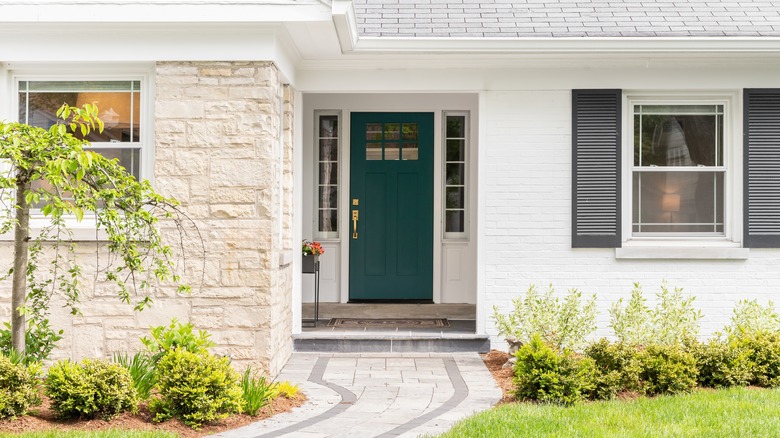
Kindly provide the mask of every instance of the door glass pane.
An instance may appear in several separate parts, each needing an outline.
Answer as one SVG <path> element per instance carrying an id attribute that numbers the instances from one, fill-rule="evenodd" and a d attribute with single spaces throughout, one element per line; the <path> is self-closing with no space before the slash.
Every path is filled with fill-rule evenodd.
<path id="1" fill-rule="evenodd" d="M 334 232 L 338 230 L 337 223 L 337 210 L 333 209 L 327 209 L 325 210 L 319 210 L 318 227 L 320 232 Z"/>
<path id="2" fill-rule="evenodd" d="M 385 123 L 384 126 L 384 140 L 388 141 L 389 140 L 399 140 L 400 136 L 400 123 Z"/>
<path id="3" fill-rule="evenodd" d="M 382 124 L 376 123 L 367 123 L 366 126 L 366 141 L 382 141 Z"/>
<path id="4" fill-rule="evenodd" d="M 320 116 L 320 132 L 319 136 L 325 138 L 338 138 L 338 116 L 334 115 L 329 115 L 327 116 Z"/>
<path id="5" fill-rule="evenodd" d="M 464 140 L 456 140 L 448 139 L 446 143 L 446 161 L 464 161 L 465 152 L 464 151 Z"/>
<path id="6" fill-rule="evenodd" d="M 319 204 L 321 208 L 336 208 L 337 204 L 337 199 L 338 191 L 336 186 L 319 186 Z"/>
<path id="7" fill-rule="evenodd" d="M 464 163 L 448 163 L 446 166 L 446 185 L 464 185 Z"/>
<path id="8" fill-rule="evenodd" d="M 465 230 L 464 219 L 464 210 L 446 210 L 446 232 L 462 232 Z"/>
<path id="9" fill-rule="evenodd" d="M 394 142 L 385 143 L 385 151 L 384 160 L 399 160 L 400 156 L 400 143 Z"/>
<path id="10" fill-rule="evenodd" d="M 447 116 L 446 137 L 448 138 L 464 138 L 464 134 L 465 116 Z"/>
<path id="11" fill-rule="evenodd" d="M 319 183 L 325 185 L 336 185 L 338 180 L 338 163 L 320 163 L 319 167 L 320 169 L 320 176 Z"/>
<path id="12" fill-rule="evenodd" d="M 464 187 L 447 187 L 446 190 L 446 208 L 464 208 L 465 204 Z"/>
<path id="13" fill-rule="evenodd" d="M 633 231 L 637 233 L 645 233 L 660 232 L 664 233 L 675 232 L 708 233 L 722 234 L 724 230 L 723 219 L 724 185 L 724 174 L 720 172 L 706 172 L 635 172 L 633 176 Z"/>
<path id="14" fill-rule="evenodd" d="M 382 142 L 366 142 L 366 160 L 382 160 Z"/>
<path id="15" fill-rule="evenodd" d="M 416 123 L 404 123 L 403 128 L 402 139 L 406 141 L 416 141 L 418 137 L 418 127 Z"/>
<path id="16" fill-rule="evenodd" d="M 403 143 L 402 152 L 402 160 L 418 160 L 418 143 Z"/>
<path id="17" fill-rule="evenodd" d="M 321 139 L 320 141 L 319 160 L 322 161 L 338 161 L 338 139 Z"/>

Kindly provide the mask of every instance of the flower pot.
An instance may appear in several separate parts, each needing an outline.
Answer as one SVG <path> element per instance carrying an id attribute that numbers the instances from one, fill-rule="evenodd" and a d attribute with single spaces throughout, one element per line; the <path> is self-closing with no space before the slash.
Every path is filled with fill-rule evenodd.
<path id="1" fill-rule="evenodd" d="M 317 255 L 304 255 L 302 258 L 302 273 L 315 273 L 315 265 L 318 260 L 319 256 Z"/>

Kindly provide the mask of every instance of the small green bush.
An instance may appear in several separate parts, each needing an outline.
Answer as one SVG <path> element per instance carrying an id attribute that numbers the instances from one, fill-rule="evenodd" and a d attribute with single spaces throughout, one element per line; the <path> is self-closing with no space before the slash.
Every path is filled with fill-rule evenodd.
<path id="1" fill-rule="evenodd" d="M 133 412 L 137 411 L 138 398 L 132 379 L 128 371 L 120 365 L 106 361 L 85 359 L 79 364 L 67 360 L 55 363 L 49 370 L 48 376 L 45 382 L 45 393 L 52 401 L 52 408 L 61 419 L 80 418 L 93 418 L 98 417 L 108 420 L 123 412 L 129 411 Z"/>
<path id="2" fill-rule="evenodd" d="M 256 415 L 262 407 L 268 405 L 273 398 L 276 392 L 275 387 L 279 385 L 272 382 L 267 382 L 265 376 L 256 376 L 249 367 L 245 371 L 242 377 L 241 383 L 243 403 L 243 411 L 252 416 Z"/>
<path id="3" fill-rule="evenodd" d="M 714 339 L 694 350 L 699 371 L 698 381 L 700 385 L 715 388 L 735 386 L 746 386 L 753 378 L 752 370 L 754 365 L 751 360 L 751 350 L 735 342 L 729 342 L 719 339 Z"/>
<path id="4" fill-rule="evenodd" d="M 25 332 L 25 350 L 22 358 L 24 363 L 29 364 L 36 362 L 42 362 L 49 359 L 51 352 L 55 347 L 57 342 L 62 339 L 63 330 L 56 331 L 50 327 L 48 319 L 43 319 L 38 322 L 31 318 L 28 322 L 28 326 Z M 8 356 L 12 354 L 11 336 L 11 323 L 5 322 L 0 330 L 0 353 Z"/>
<path id="5" fill-rule="evenodd" d="M 157 364 L 162 357 L 169 352 L 179 348 L 189 352 L 198 354 L 205 353 L 216 344 L 210 340 L 210 334 L 202 330 L 198 330 L 196 334 L 192 323 L 181 324 L 174 318 L 168 326 L 159 326 L 150 328 L 151 334 L 151 338 L 143 337 L 141 341 L 149 353 L 153 363 Z"/>
<path id="6" fill-rule="evenodd" d="M 570 290 L 562 300 L 555 296 L 554 288 L 550 286 L 545 294 L 540 294 L 534 285 L 530 285 L 524 297 L 518 297 L 513 300 L 513 309 L 506 315 L 500 313 L 498 307 L 494 306 L 493 318 L 500 335 L 507 337 L 513 337 L 525 343 L 529 343 L 533 336 L 538 334 L 546 342 L 559 349 L 565 348 L 576 349 L 584 347 L 586 337 L 595 330 L 596 306 L 596 295 L 592 296 L 583 303 L 581 292 L 575 289 Z"/>
<path id="7" fill-rule="evenodd" d="M 154 364 L 149 356 L 141 351 L 131 357 L 126 354 L 118 353 L 114 355 L 114 361 L 127 369 L 133 380 L 134 386 L 141 400 L 147 400 L 151 397 L 151 392 L 155 385 L 156 381 L 154 370 Z"/>
<path id="8" fill-rule="evenodd" d="M 25 415 L 29 407 L 38 405 L 42 402 L 39 396 L 39 383 L 38 379 L 40 371 L 40 365 L 36 363 L 25 366 L 24 364 L 18 363 L 14 363 L 4 355 L 0 354 L 0 419 L 9 418 Z"/>
<path id="9" fill-rule="evenodd" d="M 762 306 L 755 300 L 742 300 L 736 306 L 733 312 L 729 325 L 724 328 L 725 333 L 731 338 L 763 332 L 780 332 L 780 316 L 774 307 L 774 303 L 770 300 L 766 306 Z"/>
<path id="10" fill-rule="evenodd" d="M 593 359 L 577 357 L 570 349 L 559 352 L 544 342 L 539 335 L 534 335 L 531 340 L 517 351 L 514 371 L 517 399 L 530 400 L 566 405 L 570 405 L 580 400 L 593 391 L 594 372 L 595 372 Z"/>
<path id="11" fill-rule="evenodd" d="M 696 362 L 696 357 L 683 346 L 679 345 L 664 345 L 654 344 L 646 347 L 638 356 L 641 368 L 640 377 L 644 392 L 649 395 L 674 394 L 688 392 L 696 386 L 698 373 Z"/>
<path id="12" fill-rule="evenodd" d="M 157 383 L 160 397 L 152 400 L 149 407 L 157 423 L 173 417 L 179 418 L 190 427 L 197 428 L 204 423 L 214 421 L 225 417 L 229 414 L 240 412 L 243 404 L 242 391 L 237 373 L 231 368 L 228 358 L 214 356 L 207 353 L 193 353 L 178 347 L 163 356 L 156 368 Z"/>
<path id="13" fill-rule="evenodd" d="M 752 384 L 764 387 L 780 387 L 780 333 L 774 332 L 755 332 L 757 333 L 745 334 L 740 337 L 734 338 L 733 341 L 738 347 L 748 350 L 753 373 Z"/>
<path id="14" fill-rule="evenodd" d="M 590 345 L 585 351 L 586 356 L 594 360 L 596 374 L 595 387 L 591 398 L 602 399 L 610 399 L 619 393 L 625 391 L 640 391 L 640 377 L 641 366 L 638 356 L 638 351 L 636 347 L 625 343 L 611 343 L 604 338 L 597 342 Z"/>
<path id="15" fill-rule="evenodd" d="M 612 305 L 610 312 L 610 325 L 619 341 L 632 345 L 647 345 L 651 344 L 672 345 L 683 345 L 691 339 L 695 339 L 699 332 L 699 322 L 702 317 L 702 312 L 693 306 L 695 297 L 683 297 L 681 288 L 670 289 L 665 281 L 660 287 L 655 308 L 650 308 L 645 304 L 641 284 L 635 283 L 631 297 L 624 309 L 622 298 Z"/>

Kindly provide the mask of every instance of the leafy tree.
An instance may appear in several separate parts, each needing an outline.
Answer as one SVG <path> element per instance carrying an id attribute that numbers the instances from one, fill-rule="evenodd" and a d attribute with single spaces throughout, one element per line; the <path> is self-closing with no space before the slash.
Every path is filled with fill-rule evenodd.
<path id="1" fill-rule="evenodd" d="M 157 194 L 148 181 L 137 181 L 119 162 L 83 148 L 89 143 L 81 139 L 94 130 L 103 130 L 96 105 L 87 104 L 80 108 L 63 105 L 57 112 L 59 121 L 48 129 L 12 122 L 0 122 L 0 157 L 4 170 L 0 175 L 0 198 L 5 208 L 0 211 L 0 233 L 14 233 L 14 265 L 7 275 L 12 276 L 12 347 L 24 353 L 26 316 L 34 322 L 46 320 L 49 300 L 55 292 L 62 293 L 73 314 L 77 314 L 82 284 L 82 266 L 76 256 L 72 230 L 67 227 L 66 219 L 72 217 L 79 221 L 87 217 L 95 222 L 97 230 L 105 235 L 108 260 L 100 270 L 104 279 L 117 285 L 118 297 L 124 302 L 135 301 L 135 309 L 139 311 L 151 303 L 150 288 L 156 281 L 171 281 L 178 284 L 179 292 L 189 292 L 189 286 L 182 285 L 176 272 L 172 249 L 164 240 L 156 226 L 160 219 L 171 219 L 182 234 L 187 223 L 192 224 L 179 208 L 177 201 Z M 42 229 L 31 235 L 30 222 L 30 208 L 38 208 L 47 221 Z M 46 262 L 50 272 L 42 272 Z"/>

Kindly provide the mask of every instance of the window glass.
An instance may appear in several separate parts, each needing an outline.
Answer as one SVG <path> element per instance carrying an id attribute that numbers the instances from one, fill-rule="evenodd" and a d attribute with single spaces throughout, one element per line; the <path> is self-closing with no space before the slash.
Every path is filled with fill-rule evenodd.
<path id="1" fill-rule="evenodd" d="M 659 233 L 671 235 L 676 233 L 724 235 L 724 183 L 725 179 L 723 133 L 724 105 L 634 105 L 634 145 L 632 187 L 632 230 L 635 235 Z"/>
<path id="2" fill-rule="evenodd" d="M 445 136 L 444 140 L 445 146 L 445 167 L 444 171 L 445 181 L 445 200 L 444 204 L 445 226 L 445 237 L 465 237 L 466 188 L 467 184 L 466 177 L 466 115 L 445 114 Z"/>
<path id="3" fill-rule="evenodd" d="M 316 129 L 317 137 L 318 176 L 316 193 L 317 199 L 317 229 L 319 237 L 338 237 L 338 205 L 339 185 L 338 168 L 339 146 L 339 116 L 334 114 L 323 115 L 317 115 L 316 120 L 318 125 Z M 378 136 L 381 141 L 381 126 L 371 128 L 380 132 L 367 132 L 367 136 Z M 381 159 L 381 142 L 379 151 Z"/>

